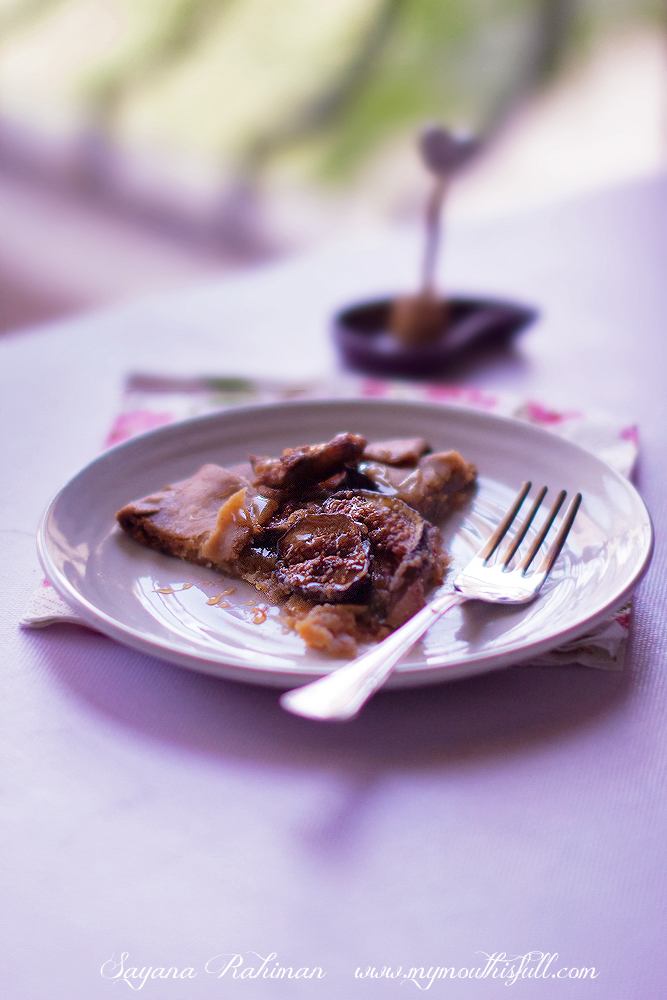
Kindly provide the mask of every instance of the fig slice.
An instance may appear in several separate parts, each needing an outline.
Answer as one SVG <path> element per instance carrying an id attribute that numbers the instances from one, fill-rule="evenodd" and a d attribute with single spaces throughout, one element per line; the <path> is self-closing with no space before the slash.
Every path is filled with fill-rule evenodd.
<path id="1" fill-rule="evenodd" d="M 276 576 L 282 586 L 315 601 L 329 603 L 354 601 L 370 582 L 369 571 L 369 553 L 370 545 L 365 527 L 344 513 L 318 513 L 307 515 L 298 520 L 278 541 L 278 561 L 276 567 Z"/>
<path id="2" fill-rule="evenodd" d="M 322 482 L 342 471 L 347 465 L 356 466 L 366 445 L 366 439 L 360 436 L 342 432 L 328 442 L 291 449 L 285 449 L 279 458 L 248 456 L 254 472 L 256 486 L 282 490 L 290 490 Z"/>
<path id="3" fill-rule="evenodd" d="M 398 561 L 402 560 L 411 553 L 421 544 L 427 524 L 419 513 L 397 498 L 374 492 L 361 490 L 335 493 L 324 505 L 326 511 L 343 513 L 355 521 L 364 525 L 368 531 L 373 552 L 377 555 L 388 556 Z"/>

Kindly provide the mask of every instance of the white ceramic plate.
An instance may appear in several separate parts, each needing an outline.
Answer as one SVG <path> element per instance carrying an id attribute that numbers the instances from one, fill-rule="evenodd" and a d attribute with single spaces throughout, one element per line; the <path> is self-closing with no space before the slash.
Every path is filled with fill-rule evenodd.
<path id="1" fill-rule="evenodd" d="M 284 634 L 275 607 L 268 607 L 265 622 L 257 609 L 263 600 L 251 586 L 148 549 L 123 534 L 115 522 L 115 512 L 128 502 L 194 473 L 205 461 L 226 465 L 246 460 L 248 453 L 276 455 L 285 447 L 324 440 L 343 430 L 364 434 L 368 439 L 425 436 L 435 450 L 454 448 L 476 463 L 480 474 L 478 490 L 468 506 L 442 527 L 453 560 L 449 581 L 482 544 L 526 478 L 536 485 L 583 493 L 583 502 L 567 544 L 539 598 L 527 607 L 510 609 L 472 603 L 452 610 L 431 629 L 398 666 L 388 686 L 408 686 L 464 677 L 522 661 L 581 635 L 623 603 L 648 567 L 654 542 L 649 514 L 633 486 L 602 461 L 567 441 L 520 421 L 441 405 L 363 400 L 282 404 L 226 412 L 159 429 L 108 451 L 73 478 L 55 498 L 44 515 L 39 537 L 39 553 L 47 576 L 60 595 L 97 629 L 134 648 L 188 668 L 245 681 L 287 687 L 330 671 L 341 662 L 309 649 L 294 633 Z M 208 600 L 231 588 L 221 604 L 209 605 Z"/>

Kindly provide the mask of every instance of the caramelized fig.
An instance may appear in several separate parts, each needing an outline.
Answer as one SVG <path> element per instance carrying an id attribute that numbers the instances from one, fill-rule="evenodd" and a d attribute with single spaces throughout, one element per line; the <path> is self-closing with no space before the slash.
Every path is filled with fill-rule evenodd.
<path id="1" fill-rule="evenodd" d="M 332 603 L 353 601 L 369 583 L 369 543 L 366 529 L 344 513 L 320 513 L 303 516 L 278 541 L 278 562 L 276 566 L 276 575 L 281 585 L 312 600 Z"/>
<path id="2" fill-rule="evenodd" d="M 424 585 L 440 584 L 448 561 L 442 549 L 442 541 L 439 530 L 398 498 L 365 491 L 337 493 L 326 502 L 325 509 L 344 513 L 367 528 L 371 547 L 372 611 L 393 624 L 403 615 L 408 616 L 414 612 L 408 609 L 424 604 Z M 421 589 L 412 586 L 419 579 L 422 583 Z"/>
<path id="3" fill-rule="evenodd" d="M 256 485 L 282 490 L 323 482 L 344 469 L 348 465 L 356 465 L 366 445 L 366 440 L 360 436 L 342 432 L 328 442 L 320 444 L 285 450 L 279 458 L 249 456 L 254 473 Z"/>
<path id="4" fill-rule="evenodd" d="M 425 530 L 426 523 L 421 515 L 397 498 L 369 491 L 360 490 L 334 494 L 324 505 L 324 510 L 345 514 L 368 529 L 370 542 L 374 551 L 389 553 L 400 561 L 420 544 Z"/>
<path id="5" fill-rule="evenodd" d="M 430 519 L 441 517 L 452 507 L 459 505 L 465 498 L 467 489 L 475 482 L 476 470 L 473 464 L 465 462 L 457 452 L 451 451 L 446 453 L 426 454 L 419 458 L 415 468 L 398 468 L 381 461 L 363 461 L 360 465 L 360 472 L 373 481 L 381 492 L 404 501 L 408 506 Z"/>

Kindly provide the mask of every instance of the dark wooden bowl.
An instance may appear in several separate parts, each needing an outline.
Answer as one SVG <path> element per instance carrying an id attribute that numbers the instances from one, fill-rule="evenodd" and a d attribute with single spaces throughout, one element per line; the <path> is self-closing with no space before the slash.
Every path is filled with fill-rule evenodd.
<path id="1" fill-rule="evenodd" d="M 388 322 L 393 299 L 385 299 L 366 302 L 347 307 L 333 317 L 333 338 L 347 368 L 372 375 L 425 379 L 432 378 L 443 373 L 453 360 L 477 347 L 506 340 L 534 321 L 537 315 L 537 310 L 520 304 L 499 300 L 462 297 L 453 297 L 448 300 L 448 321 L 439 337 L 428 345 L 408 346 L 400 343 L 388 330 Z"/>

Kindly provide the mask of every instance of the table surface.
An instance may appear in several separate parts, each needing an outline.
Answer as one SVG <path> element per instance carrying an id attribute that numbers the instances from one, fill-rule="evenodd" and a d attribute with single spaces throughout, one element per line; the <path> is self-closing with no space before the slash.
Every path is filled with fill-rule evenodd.
<path id="1" fill-rule="evenodd" d="M 474 999 L 503 993 L 499 956 L 542 952 L 559 956 L 514 987 L 525 997 L 647 998 L 664 995 L 665 691 L 667 456 L 666 343 L 667 181 L 658 177 L 546 210 L 447 234 L 446 287 L 514 297 L 539 306 L 543 318 L 514 344 L 458 365 L 449 379 L 524 393 L 562 405 L 599 407 L 640 426 L 642 454 L 636 480 L 655 521 L 657 544 L 653 565 L 635 597 L 627 667 L 622 673 L 519 667 L 449 685 L 377 696 L 358 719 L 343 726 L 315 724 L 281 712 L 275 692 L 180 670 L 74 625 L 22 632 L 16 624 L 40 573 L 33 543 L 39 517 L 51 495 L 99 450 L 128 370 L 247 373 L 295 378 L 327 374 L 334 365 L 326 319 L 339 303 L 411 285 L 417 257 L 416 234 L 393 231 L 338 244 L 291 262 L 3 339 L 0 345 L 3 468 L 0 639 L 2 646 L 2 732 L 6 753 L 3 830 L 6 891 L 2 933 L 6 995 L 14 1000 L 102 999 L 130 968 L 164 970 L 142 986 L 145 997 L 387 997 L 402 983 L 355 977 L 355 969 L 462 969 L 458 984 L 435 978 L 432 994 Z M 321 969 L 324 975 L 270 978 L 264 973 L 281 968 Z M 567 976 L 581 967 L 596 968 L 584 986 Z"/>

